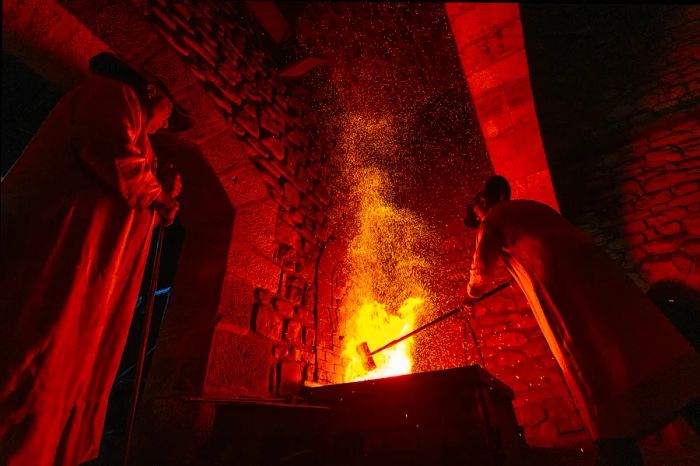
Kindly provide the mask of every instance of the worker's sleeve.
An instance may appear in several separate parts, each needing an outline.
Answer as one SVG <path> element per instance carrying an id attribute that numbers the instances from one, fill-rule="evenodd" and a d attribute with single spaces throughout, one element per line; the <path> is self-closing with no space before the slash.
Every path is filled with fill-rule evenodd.
<path id="1" fill-rule="evenodd" d="M 146 208 L 160 195 L 162 188 L 150 168 L 144 151 L 139 148 L 138 138 L 148 136 L 141 134 L 143 125 L 140 105 L 134 92 L 127 85 L 105 80 L 94 87 L 88 98 L 91 102 L 82 102 L 78 105 L 89 106 L 91 111 L 77 113 L 90 120 L 82 122 L 84 144 L 80 154 L 82 159 L 93 172 L 107 185 L 117 190 L 130 207 L 142 210 Z"/>
<path id="2" fill-rule="evenodd" d="M 484 279 L 494 268 L 498 260 L 499 253 L 503 245 L 503 240 L 501 232 L 494 223 L 493 219 L 487 215 L 477 233 L 476 245 L 470 271 L 470 277 L 468 287 L 469 295 L 476 296 L 480 295 L 484 284 Z"/>

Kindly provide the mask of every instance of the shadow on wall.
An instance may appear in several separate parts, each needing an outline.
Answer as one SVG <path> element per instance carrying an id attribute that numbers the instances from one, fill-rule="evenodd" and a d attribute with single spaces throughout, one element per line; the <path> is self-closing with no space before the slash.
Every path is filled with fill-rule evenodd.
<path id="1" fill-rule="evenodd" d="M 642 112 L 637 103 L 643 100 L 658 77 L 656 68 L 659 57 L 669 54 L 674 39 L 662 33 L 674 8 L 660 5 L 633 6 L 625 5 L 568 5 L 521 5 L 521 15 L 533 90 L 541 132 L 552 174 L 552 179 L 564 216 L 575 217 L 590 207 L 591 202 L 606 200 L 596 198 L 603 188 L 610 188 L 623 174 L 592 171 L 592 165 L 599 163 L 604 154 L 628 141 L 630 129 L 641 124 L 635 119 Z M 609 214 L 615 215 L 614 207 Z"/>

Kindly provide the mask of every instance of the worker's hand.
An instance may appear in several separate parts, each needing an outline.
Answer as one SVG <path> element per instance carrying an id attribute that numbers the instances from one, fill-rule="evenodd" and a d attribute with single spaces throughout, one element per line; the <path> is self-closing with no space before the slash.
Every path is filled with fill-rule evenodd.
<path id="1" fill-rule="evenodd" d="M 162 171 L 161 169 L 158 177 L 164 191 L 174 198 L 178 197 L 182 188 L 182 184 L 180 174 L 176 171 L 175 166 L 170 162 Z"/>
<path id="2" fill-rule="evenodd" d="M 152 207 L 164 223 L 165 226 L 170 226 L 174 222 L 174 218 L 179 208 L 179 203 L 174 197 L 163 191 L 153 203 Z"/>

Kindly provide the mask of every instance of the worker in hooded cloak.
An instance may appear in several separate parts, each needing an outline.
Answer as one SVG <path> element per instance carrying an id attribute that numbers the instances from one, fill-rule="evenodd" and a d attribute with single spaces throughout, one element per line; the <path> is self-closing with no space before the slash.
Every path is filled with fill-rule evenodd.
<path id="1" fill-rule="evenodd" d="M 161 82 L 106 51 L 90 60 L 91 77 L 61 98 L 2 182 L 2 259 L 0 273 L 0 463 L 12 466 L 73 466 L 92 459 L 98 455 L 108 398 L 119 364 L 139 292 L 153 229 L 159 220 L 171 224 L 177 209 L 178 180 L 162 185 L 156 177 L 156 160 L 147 137 L 170 124 L 171 130 L 181 131 L 194 123 L 174 101 Z"/>
<path id="2" fill-rule="evenodd" d="M 610 451 L 609 460 L 602 459 L 600 464 L 637 464 L 633 458 L 642 459 L 633 441 L 660 429 L 693 401 L 700 398 L 700 357 L 672 324 L 615 262 L 585 233 L 574 226 L 549 206 L 532 200 L 510 200 L 510 186 L 505 178 L 496 175 L 487 181 L 485 190 L 468 209 L 465 224 L 478 227 L 477 239 L 467 292 L 473 297 L 479 296 L 488 286 L 486 279 L 500 259 L 523 291 L 548 344 L 564 375 L 583 420 L 601 447 Z"/>

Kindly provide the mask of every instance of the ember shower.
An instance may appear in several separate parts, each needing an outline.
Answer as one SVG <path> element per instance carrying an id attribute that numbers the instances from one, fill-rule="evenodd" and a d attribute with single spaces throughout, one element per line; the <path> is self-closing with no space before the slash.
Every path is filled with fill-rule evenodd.
<path id="1" fill-rule="evenodd" d="M 357 358 L 356 345 L 365 340 L 373 350 L 435 317 L 457 303 L 457 290 L 466 283 L 465 259 L 471 238 L 465 238 L 461 220 L 465 201 L 491 168 L 483 144 L 443 9 L 434 4 L 319 4 L 307 9 L 297 26 L 301 41 L 311 52 L 332 58 L 327 69 L 313 77 L 313 87 L 319 90 L 315 108 L 325 125 L 325 132 L 336 144 L 331 156 L 334 207 L 330 214 L 334 268 L 336 276 L 330 306 L 337 316 L 334 330 L 340 341 L 333 340 L 332 349 L 342 358 L 333 364 L 336 373 L 327 381 L 338 382 L 459 366 L 468 363 L 463 326 L 459 321 L 446 322 L 376 356 L 379 369 L 366 374 Z M 438 48 L 446 53 L 434 54 Z"/>
<path id="2" fill-rule="evenodd" d="M 349 276 L 348 291 L 341 310 L 345 327 L 344 331 L 346 343 L 343 355 L 350 360 L 345 372 L 345 382 L 362 378 L 375 378 L 410 373 L 413 367 L 409 340 L 376 356 L 378 369 L 367 374 L 355 352 L 356 346 L 364 341 L 375 348 L 408 332 L 414 326 L 417 314 L 429 308 L 431 300 L 426 284 L 432 265 L 424 255 L 430 234 L 424 222 L 412 212 L 396 207 L 392 202 L 392 188 L 389 174 L 372 164 L 372 156 L 390 155 L 395 144 L 390 118 L 380 116 L 375 118 L 352 115 L 346 120 L 341 136 L 340 150 L 343 156 L 343 182 L 348 184 L 352 214 L 356 219 L 348 252 Z M 363 154 L 361 147 L 373 148 L 378 152 Z"/>

